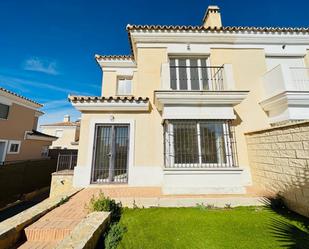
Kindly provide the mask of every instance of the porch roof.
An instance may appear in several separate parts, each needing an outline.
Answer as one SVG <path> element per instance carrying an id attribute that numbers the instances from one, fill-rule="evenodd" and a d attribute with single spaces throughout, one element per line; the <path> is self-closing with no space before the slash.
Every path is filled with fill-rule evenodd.
<path id="1" fill-rule="evenodd" d="M 80 111 L 149 111 L 149 97 L 120 96 L 111 96 L 107 97 L 103 96 L 70 96 L 69 94 L 68 99 L 76 109 Z"/>
<path id="2" fill-rule="evenodd" d="M 70 102 L 74 103 L 93 102 L 149 102 L 149 98 L 148 97 L 144 97 L 126 96 L 83 96 L 69 95 L 68 98 Z"/>

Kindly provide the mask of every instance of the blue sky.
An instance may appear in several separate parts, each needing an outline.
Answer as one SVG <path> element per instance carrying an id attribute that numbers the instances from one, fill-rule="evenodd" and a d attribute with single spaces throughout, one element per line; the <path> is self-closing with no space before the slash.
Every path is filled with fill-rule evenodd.
<path id="1" fill-rule="evenodd" d="M 215 1 L 189 0 L 155 0 L 151 1 L 141 0 L 122 1 L 94 0 L 39 0 L 18 0 L 0 0 L 0 86 L 26 96 L 44 104 L 43 110 L 47 113 L 41 118 L 40 123 L 48 123 L 62 120 L 64 114 L 70 114 L 75 120 L 80 114 L 73 109 L 67 99 L 67 94 L 100 95 L 101 87 L 101 71 L 94 59 L 94 54 L 130 54 L 127 34 L 125 28 L 127 24 L 159 24 L 200 25 L 206 8 L 211 4 L 220 5 L 223 25 L 228 26 L 266 26 L 309 27 L 309 21 L 308 16 L 309 0 L 279 1 L 267 1 L 221 0 Z"/>

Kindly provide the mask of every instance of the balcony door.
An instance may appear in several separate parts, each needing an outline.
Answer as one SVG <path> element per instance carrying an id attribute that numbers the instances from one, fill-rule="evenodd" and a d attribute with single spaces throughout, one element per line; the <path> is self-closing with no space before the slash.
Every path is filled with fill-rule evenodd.
<path id="1" fill-rule="evenodd" d="M 216 90 L 223 90 L 223 67 L 215 67 L 207 65 L 207 58 L 170 58 L 170 88 L 173 90 L 188 90 L 192 91 L 197 90 L 201 91 Z"/>
<path id="2" fill-rule="evenodd" d="M 127 177 L 129 141 L 129 125 L 123 124 L 112 125 L 106 124 L 96 125 L 95 137 L 94 142 L 94 154 L 92 168 L 92 173 L 91 182 L 100 184 L 101 183 L 127 183 Z"/>

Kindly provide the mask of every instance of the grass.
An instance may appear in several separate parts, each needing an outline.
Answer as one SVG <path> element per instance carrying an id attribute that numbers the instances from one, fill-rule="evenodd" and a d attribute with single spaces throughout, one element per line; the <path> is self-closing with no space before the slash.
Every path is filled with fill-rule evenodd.
<path id="1" fill-rule="evenodd" d="M 222 249 L 227 248 L 231 249 L 235 248 L 254 249 L 268 249 L 285 248 L 296 249 L 309 248 L 309 231 L 308 220 L 304 217 L 291 213 L 277 213 L 267 208 L 257 207 L 242 207 L 231 209 L 210 209 L 198 208 L 161 208 L 139 209 L 124 209 L 120 222 L 127 230 L 117 248 L 126 249 L 144 249 L 179 248 L 184 249 L 189 248 Z"/>

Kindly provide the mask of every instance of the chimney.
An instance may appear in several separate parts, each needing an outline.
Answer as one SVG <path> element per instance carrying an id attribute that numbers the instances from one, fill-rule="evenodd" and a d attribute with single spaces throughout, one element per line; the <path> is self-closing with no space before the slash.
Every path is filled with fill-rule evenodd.
<path id="1" fill-rule="evenodd" d="M 222 26 L 220 11 L 220 8 L 217 6 L 208 6 L 208 7 L 204 16 L 203 21 L 203 27 L 206 28 L 221 28 Z"/>
<path id="2" fill-rule="evenodd" d="M 63 123 L 64 122 L 70 122 L 70 115 L 64 115 Z"/>

